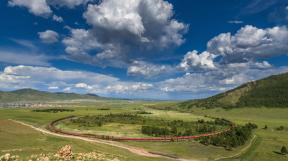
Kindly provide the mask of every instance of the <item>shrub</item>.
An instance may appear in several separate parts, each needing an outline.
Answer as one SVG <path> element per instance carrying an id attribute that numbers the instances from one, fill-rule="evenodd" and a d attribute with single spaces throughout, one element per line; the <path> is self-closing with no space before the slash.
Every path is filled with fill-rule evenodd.
<path id="1" fill-rule="evenodd" d="M 284 126 L 280 126 L 276 128 L 277 131 L 281 131 L 284 130 Z"/>
<path id="2" fill-rule="evenodd" d="M 143 134 L 154 136 L 164 136 L 169 135 L 170 132 L 169 129 L 165 128 L 161 128 L 152 126 L 142 126 L 141 131 Z"/>
<path id="3" fill-rule="evenodd" d="M 111 109 L 109 108 L 99 108 L 98 110 L 106 111 L 105 110 L 107 111 Z"/>
<path id="4" fill-rule="evenodd" d="M 140 110 L 142 111 L 137 111 L 136 114 L 153 114 L 153 113 L 145 111 Z"/>
<path id="5" fill-rule="evenodd" d="M 285 155 L 288 154 L 288 150 L 287 150 L 286 146 L 282 146 L 281 150 L 281 154 Z"/>

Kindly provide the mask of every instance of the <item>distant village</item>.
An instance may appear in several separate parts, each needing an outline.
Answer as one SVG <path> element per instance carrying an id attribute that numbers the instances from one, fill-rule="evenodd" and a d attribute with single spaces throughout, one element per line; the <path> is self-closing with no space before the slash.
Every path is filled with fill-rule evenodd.
<path id="1" fill-rule="evenodd" d="M 47 103 L 41 103 L 37 102 L 33 103 L 29 102 L 31 103 L 23 102 L 11 102 L 7 103 L 0 103 L 0 107 L 5 108 L 22 108 L 20 107 L 25 108 L 45 108 L 49 107 L 60 108 L 64 106 L 64 105 L 57 104 Z"/>

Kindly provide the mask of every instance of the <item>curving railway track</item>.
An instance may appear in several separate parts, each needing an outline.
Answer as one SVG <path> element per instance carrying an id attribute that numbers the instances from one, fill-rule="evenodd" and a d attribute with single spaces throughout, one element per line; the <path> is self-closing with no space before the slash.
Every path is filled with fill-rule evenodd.
<path id="1" fill-rule="evenodd" d="M 68 135 L 75 136 L 83 137 L 88 138 L 93 138 L 106 140 L 121 141 L 175 141 L 188 140 L 197 139 L 203 137 L 209 137 L 219 135 L 225 133 L 229 131 L 233 128 L 233 125 L 225 130 L 202 134 L 190 136 L 170 136 L 164 137 L 144 138 L 139 138 L 121 137 L 107 136 L 103 135 L 87 134 L 72 132 L 65 131 L 57 128 L 56 127 L 55 125 L 61 121 L 62 121 L 76 117 L 77 116 L 70 116 L 68 117 L 62 118 L 54 121 L 50 123 L 47 127 L 47 131 L 48 130 L 55 133 Z"/>
<path id="2" fill-rule="evenodd" d="M 89 138 L 85 137 L 77 136 L 66 134 L 57 133 L 40 128 L 32 126 L 32 125 L 24 123 L 24 122 L 14 120 L 10 120 L 23 125 L 29 127 L 44 134 L 52 135 L 54 136 L 61 137 L 65 138 L 76 139 L 92 143 L 96 143 L 103 144 L 119 148 L 127 150 L 134 154 L 141 156 L 153 158 L 161 158 L 170 160 L 185 161 L 198 161 L 200 160 L 193 159 L 189 159 L 176 157 L 172 157 L 164 154 L 154 153 L 141 148 L 130 146 L 118 142 L 112 141 L 102 140 L 95 138 Z"/>

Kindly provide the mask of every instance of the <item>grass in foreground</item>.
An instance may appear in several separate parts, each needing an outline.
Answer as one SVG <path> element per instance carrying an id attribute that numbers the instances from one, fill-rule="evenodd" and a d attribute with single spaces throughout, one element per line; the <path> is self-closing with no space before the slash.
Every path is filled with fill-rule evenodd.
<path id="1" fill-rule="evenodd" d="M 43 134 L 30 128 L 8 120 L 0 120 L 0 156 L 7 153 L 10 153 L 14 155 L 18 155 L 26 161 L 32 155 L 37 154 L 41 154 L 54 153 L 60 148 L 66 145 L 71 145 L 74 152 L 78 153 L 83 152 L 83 153 L 92 152 L 107 154 L 107 153 L 111 156 L 113 156 L 121 160 L 133 161 L 138 160 L 151 160 L 151 158 L 147 158 L 135 155 L 125 150 L 120 149 L 105 145 L 85 142 L 83 141 L 72 139 L 67 139 L 46 135 Z M 163 160 L 161 159 L 153 158 L 153 160 Z"/>

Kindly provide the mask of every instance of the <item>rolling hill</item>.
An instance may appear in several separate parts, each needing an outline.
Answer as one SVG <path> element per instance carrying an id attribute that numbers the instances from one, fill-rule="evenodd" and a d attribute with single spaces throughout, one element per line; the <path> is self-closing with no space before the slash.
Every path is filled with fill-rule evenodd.
<path id="1" fill-rule="evenodd" d="M 183 102 L 179 104 L 179 108 L 186 109 L 197 107 L 204 107 L 208 108 L 221 107 L 225 108 L 248 107 L 288 107 L 288 73 L 278 75 L 274 75 L 260 80 L 247 83 L 227 92 L 216 95 L 205 99 L 195 100 Z"/>
<path id="2" fill-rule="evenodd" d="M 65 100 L 84 99 L 103 99 L 103 98 L 93 94 L 86 94 L 84 95 L 72 93 L 53 93 L 35 90 L 33 89 L 21 89 L 19 90 L 7 92 L 0 92 L 0 103 L 15 102 L 37 101 L 48 101 Z"/>

